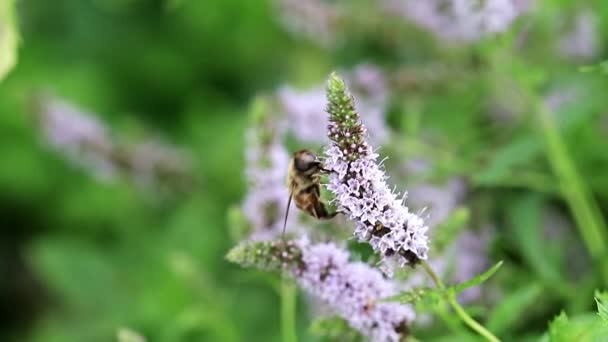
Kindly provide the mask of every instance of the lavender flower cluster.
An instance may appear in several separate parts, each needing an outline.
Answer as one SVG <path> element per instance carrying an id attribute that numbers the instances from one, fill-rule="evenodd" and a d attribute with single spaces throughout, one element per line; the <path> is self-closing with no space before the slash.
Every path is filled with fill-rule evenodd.
<path id="1" fill-rule="evenodd" d="M 184 189 L 193 180 L 190 174 L 191 164 L 190 159 L 184 151 L 160 142 L 157 138 L 135 143 L 126 143 L 114 138 L 108 128 L 91 113 L 85 112 L 66 102 L 50 96 L 43 96 L 37 100 L 38 120 L 47 142 L 52 148 L 61 153 L 72 163 L 88 170 L 101 180 L 110 181 L 121 175 L 125 175 L 131 178 L 136 184 L 148 186 L 153 185 L 170 184 L 178 189 Z"/>
<path id="2" fill-rule="evenodd" d="M 490 34 L 502 32 L 508 30 L 515 20 L 531 7 L 532 0 L 424 0 L 381 0 L 374 6 L 366 7 L 365 10 L 376 10 L 383 15 L 394 14 L 403 19 L 431 32 L 437 36 L 445 40 L 465 42 L 474 42 Z M 288 31 L 311 39 L 325 46 L 336 42 L 341 26 L 349 24 L 357 26 L 362 18 L 355 13 L 362 9 L 355 6 L 340 6 L 339 2 L 333 2 L 325 0 L 278 0 L 279 17 Z"/>
<path id="3" fill-rule="evenodd" d="M 586 10 L 576 14 L 573 25 L 570 31 L 560 38 L 558 46 L 559 52 L 565 57 L 573 59 L 589 59 L 595 56 L 601 48 L 600 43 L 601 42 L 600 35 L 598 31 L 598 17 L 590 10 Z"/>
<path id="4" fill-rule="evenodd" d="M 429 247 L 426 232 L 428 228 L 419 216 L 409 211 L 399 196 L 391 190 L 386 182 L 387 178 L 381 166 L 377 161 L 378 156 L 366 140 L 367 129 L 363 124 L 355 107 L 355 103 L 344 82 L 336 74 L 332 74 L 328 82 L 327 90 L 329 121 L 329 137 L 332 143 L 326 150 L 325 168 L 331 172 L 327 188 L 334 194 L 339 210 L 356 222 L 355 236 L 360 240 L 369 242 L 374 250 L 382 254 L 386 263 L 397 261 L 402 265 L 409 263 L 414 264 L 421 259 L 426 259 Z"/>
<path id="5" fill-rule="evenodd" d="M 324 0 L 278 0 L 276 3 L 280 13 L 279 17 L 284 27 L 291 33 L 300 35 L 319 42 L 323 45 L 328 45 L 336 40 L 337 25 L 338 25 L 343 12 L 338 3 L 336 2 Z"/>
<path id="6" fill-rule="evenodd" d="M 39 100 L 39 122 L 47 141 L 52 148 L 63 153 L 70 162 L 92 171 L 98 178 L 106 180 L 112 179 L 116 174 L 116 166 L 110 158 L 111 153 L 115 148 L 114 143 L 107 129 L 93 114 L 84 112 L 65 102 L 54 98 L 46 97 Z"/>
<path id="7" fill-rule="evenodd" d="M 325 304 L 354 328 L 371 341 L 401 341 L 408 333 L 408 326 L 416 315 L 410 306 L 396 303 L 384 303 L 379 300 L 396 294 L 398 290 L 393 282 L 384 278 L 379 271 L 362 262 L 350 262 L 348 252 L 332 243 L 312 244 L 305 238 L 296 241 L 262 242 L 255 244 L 243 244 L 233 249 L 228 256 L 229 260 L 242 264 L 277 270 L 286 269 L 301 287 L 311 295 Z"/>
<path id="8" fill-rule="evenodd" d="M 427 0 L 423 1 L 411 0 L 384 0 L 384 6 L 392 13 L 396 13 L 417 25 L 430 31 L 439 37 L 448 40 L 456 40 L 470 42 L 478 40 L 489 34 L 502 32 L 508 29 L 517 17 L 527 9 L 529 0 L 488 0 L 484 1 L 470 0 Z"/>

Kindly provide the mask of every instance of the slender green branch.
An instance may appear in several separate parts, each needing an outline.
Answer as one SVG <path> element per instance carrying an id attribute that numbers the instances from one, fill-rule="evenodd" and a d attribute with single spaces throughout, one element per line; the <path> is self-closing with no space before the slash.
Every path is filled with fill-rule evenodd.
<path id="1" fill-rule="evenodd" d="M 454 293 L 447 291 L 445 295 L 446 299 L 455 311 L 461 320 L 473 330 L 485 338 L 489 341 L 496 342 L 501 342 L 498 338 L 471 317 L 460 305 L 457 301 Z M 445 289 L 445 285 L 443 283 L 427 262 L 421 261 L 421 265 L 436 285 L 441 290 Z"/>
<path id="2" fill-rule="evenodd" d="M 530 94 L 530 100 L 540 123 L 539 128 L 544 138 L 548 160 L 559 182 L 559 189 L 573 214 L 579 231 L 588 250 L 600 269 L 604 281 L 608 283 L 608 249 L 606 244 L 608 240 L 606 224 L 596 202 L 587 186 L 576 169 L 556 124 L 553 119 L 552 114 L 540 99 Z"/>
<path id="3" fill-rule="evenodd" d="M 282 342 L 297 342 L 296 325 L 296 307 L 297 291 L 295 286 L 291 280 L 283 276 L 281 283 L 281 322 Z"/>

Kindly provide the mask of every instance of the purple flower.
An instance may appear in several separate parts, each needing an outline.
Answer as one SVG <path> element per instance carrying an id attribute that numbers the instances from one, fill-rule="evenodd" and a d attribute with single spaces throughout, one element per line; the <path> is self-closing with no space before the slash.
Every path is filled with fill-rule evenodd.
<path id="1" fill-rule="evenodd" d="M 328 80 L 327 92 L 329 120 L 328 135 L 332 143 L 326 150 L 325 168 L 331 172 L 327 188 L 334 194 L 339 211 L 344 213 L 352 220 L 356 222 L 355 235 L 359 240 L 369 242 L 375 251 L 381 253 L 385 262 L 392 260 L 398 261 L 402 265 L 409 263 L 415 263 L 420 259 L 427 259 L 428 248 L 427 227 L 419 216 L 410 212 L 404 204 L 404 200 L 391 190 L 386 182 L 387 178 L 382 167 L 377 161 L 378 156 L 367 142 L 367 130 L 355 108 L 354 99 L 348 91 L 344 82 L 333 73 Z"/>
<path id="2" fill-rule="evenodd" d="M 386 9 L 403 17 L 417 25 L 430 31 L 439 37 L 446 40 L 457 40 L 467 42 L 476 41 L 489 34 L 502 32 L 508 29 L 516 18 L 526 9 L 529 0 L 488 0 L 484 1 L 472 0 L 427 0 L 423 1 L 413 0 L 384 0 L 384 5 Z"/>
<path id="3" fill-rule="evenodd" d="M 112 159 L 111 154 L 115 147 L 108 129 L 92 114 L 83 111 L 61 100 L 45 96 L 40 99 L 38 105 L 39 122 L 49 144 L 54 149 L 64 154 L 70 162 L 90 170 L 101 179 L 108 180 L 115 176 L 117 167 Z"/>
<path id="4" fill-rule="evenodd" d="M 325 128 L 327 124 L 327 117 L 322 109 L 325 104 L 325 93 L 322 87 L 312 89 L 307 91 L 300 91 L 288 86 L 282 86 L 278 92 L 278 98 L 286 114 L 289 123 L 290 129 L 294 136 L 300 140 L 307 142 L 323 142 L 326 138 Z"/>
<path id="5" fill-rule="evenodd" d="M 493 230 L 491 226 L 484 226 L 482 230 L 474 231 L 465 228 L 450 240 L 449 246 L 434 248 L 428 262 L 441 277 L 455 283 L 463 282 L 472 278 L 484 271 L 489 266 L 488 253 L 488 244 L 492 237 Z M 428 233 L 433 239 L 438 233 L 437 226 L 445 222 L 464 202 L 467 190 L 466 184 L 461 178 L 452 177 L 443 184 L 425 183 L 420 182 L 408 184 L 410 199 L 410 205 L 415 208 L 430 208 L 430 214 L 426 221 L 430 228 Z M 407 162 L 405 168 L 409 178 L 420 178 L 422 174 L 430 172 L 430 162 L 422 159 Z M 466 290 L 459 295 L 459 299 L 466 302 L 473 301 L 481 296 L 481 287 L 475 287 Z M 406 281 L 411 286 L 430 286 L 429 278 L 415 274 Z"/>
<path id="6" fill-rule="evenodd" d="M 321 86 L 304 91 L 297 90 L 288 86 L 284 86 L 279 89 L 278 94 L 279 101 L 287 116 L 290 131 L 300 140 L 306 142 L 327 143 L 326 128 L 329 122 L 327 115 L 323 109 L 326 103 L 325 89 Z M 360 64 L 347 74 L 346 78 L 353 87 L 353 91 L 359 100 L 359 106 L 363 117 L 370 130 L 370 139 L 375 143 L 383 143 L 388 139 L 390 132 L 385 122 L 385 114 L 389 101 L 390 94 L 384 74 L 378 67 L 370 64 Z"/>
<path id="7" fill-rule="evenodd" d="M 123 157 L 131 177 L 135 182 L 145 186 L 157 183 L 161 181 L 172 179 L 183 187 L 189 186 L 193 180 L 190 174 L 192 167 L 192 163 L 190 157 L 186 152 L 159 139 L 152 139 L 127 146 L 123 149 Z"/>
<path id="8" fill-rule="evenodd" d="M 260 242 L 254 245 L 248 244 L 237 246 L 228 255 L 229 260 L 245 265 L 251 265 L 268 269 L 286 269 L 303 289 L 328 307 L 371 341 L 399 341 L 408 334 L 408 327 L 416 315 L 409 305 L 379 302 L 380 299 L 392 296 L 398 293 L 395 283 L 383 277 L 382 273 L 362 262 L 349 262 L 349 252 L 331 243 L 310 244 L 306 238 L 293 242 Z"/>
<path id="9" fill-rule="evenodd" d="M 252 230 L 250 238 L 254 240 L 263 240 L 275 238 L 281 234 L 283 227 L 283 220 L 289 195 L 285 182 L 286 174 L 290 157 L 282 142 L 286 130 L 285 122 L 264 112 L 259 119 L 246 133 L 246 175 L 248 186 L 248 192 L 243 203 L 243 212 L 251 226 Z M 295 213 L 292 212 L 288 219 L 287 226 L 290 232 L 296 229 Z"/>
<path id="10" fill-rule="evenodd" d="M 159 185 L 163 182 L 171 183 L 170 185 L 185 188 L 195 179 L 190 175 L 191 163 L 189 157 L 184 151 L 163 143 L 156 139 L 142 142 L 127 143 L 113 137 L 109 129 L 92 114 L 81 110 L 65 102 L 55 98 L 44 96 L 38 100 L 38 111 L 40 125 L 50 146 L 65 155 L 70 162 L 89 170 L 100 179 L 107 181 L 122 176 L 129 178 L 138 185 Z"/>
<path id="11" fill-rule="evenodd" d="M 562 55 L 568 58 L 575 59 L 588 59 L 594 57 L 600 48 L 600 37 L 597 28 L 598 27 L 597 16 L 591 11 L 587 10 L 578 14 L 575 19 L 572 29 L 559 40 L 559 50 Z"/>
<path id="12" fill-rule="evenodd" d="M 283 25 L 287 30 L 295 35 L 300 35 L 326 46 L 335 41 L 337 33 L 337 29 L 340 19 L 343 14 L 343 10 L 337 2 L 322 0 L 278 0 L 276 1 L 280 14 L 280 19 Z"/>

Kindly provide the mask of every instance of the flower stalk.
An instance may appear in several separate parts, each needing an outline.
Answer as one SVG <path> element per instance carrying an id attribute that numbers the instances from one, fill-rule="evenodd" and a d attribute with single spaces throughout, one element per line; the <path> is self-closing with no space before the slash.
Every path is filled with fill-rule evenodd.
<path id="1" fill-rule="evenodd" d="M 445 297 L 446 301 L 450 304 L 460 319 L 469 327 L 487 340 L 493 342 L 500 342 L 500 340 L 482 325 L 473 319 L 460 305 L 457 301 L 455 295 L 449 291 L 445 291 Z M 421 260 L 420 264 L 435 284 L 440 290 L 444 290 L 445 286 L 441 280 L 433 270 L 427 262 Z"/>
<path id="2" fill-rule="evenodd" d="M 297 342 L 296 315 L 297 289 L 291 280 L 287 278 L 283 278 L 281 282 L 281 326 L 282 340 L 286 342 Z"/>

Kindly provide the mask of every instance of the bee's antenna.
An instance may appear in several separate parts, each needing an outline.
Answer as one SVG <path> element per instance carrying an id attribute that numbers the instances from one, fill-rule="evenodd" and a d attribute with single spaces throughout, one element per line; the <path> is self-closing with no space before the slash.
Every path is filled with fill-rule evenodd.
<path id="1" fill-rule="evenodd" d="M 286 209 L 284 220 L 284 224 L 282 232 L 282 239 L 284 240 L 286 228 L 286 225 L 289 212 L 290 206 L 292 200 L 292 196 L 290 193 Z"/>

